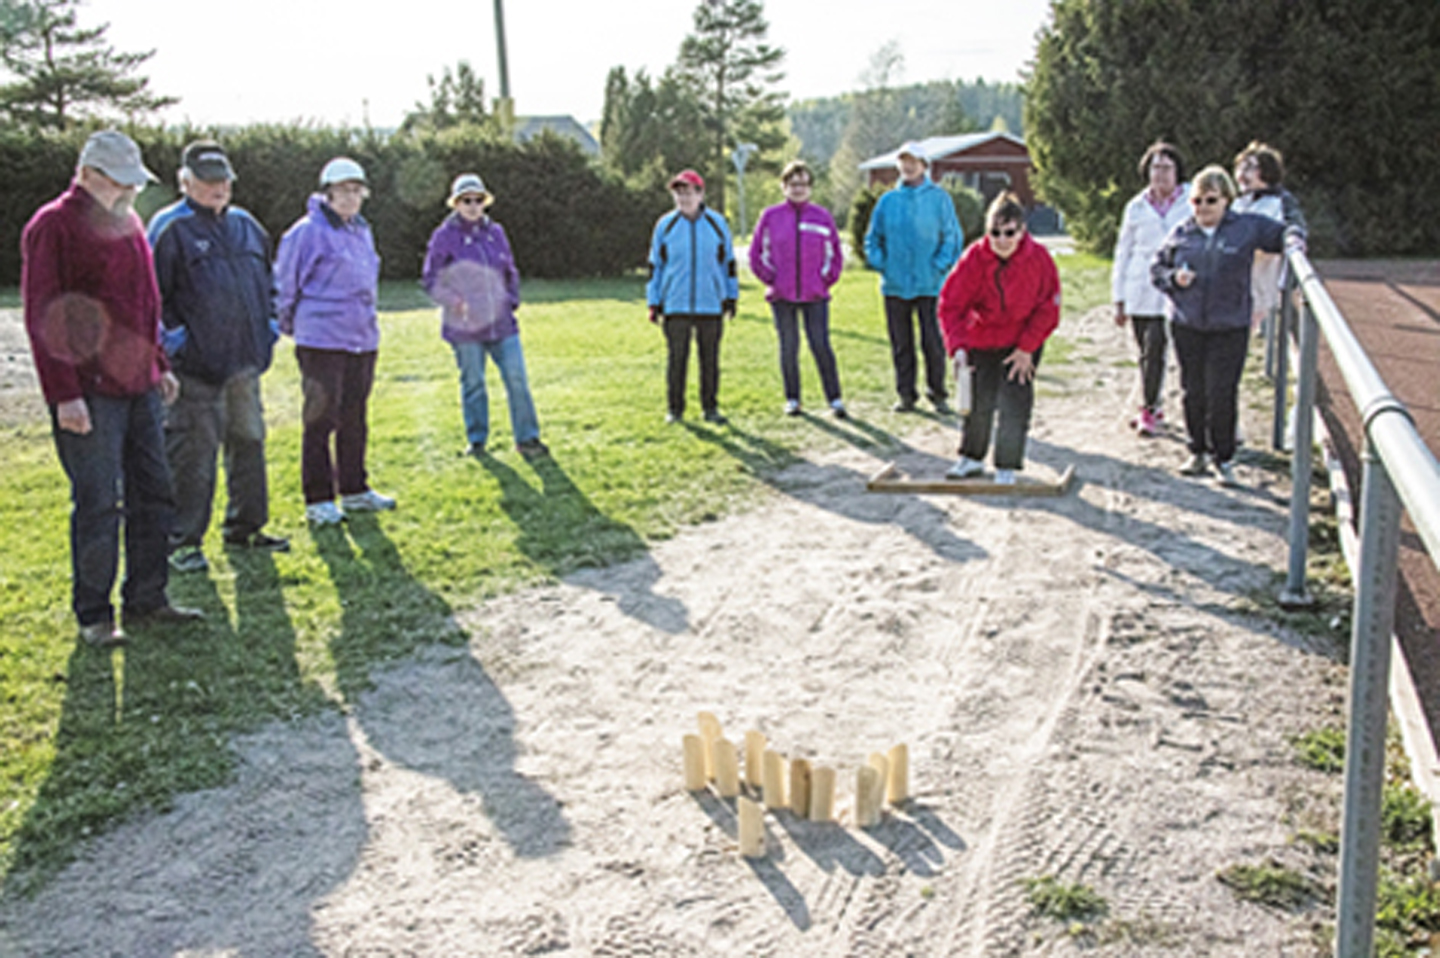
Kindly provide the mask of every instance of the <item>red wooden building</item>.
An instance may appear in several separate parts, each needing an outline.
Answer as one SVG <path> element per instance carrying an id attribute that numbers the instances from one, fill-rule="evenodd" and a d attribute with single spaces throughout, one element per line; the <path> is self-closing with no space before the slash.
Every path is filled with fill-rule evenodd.
<path id="1" fill-rule="evenodd" d="M 938 136 L 917 141 L 929 159 L 929 174 L 936 182 L 952 177 L 981 193 L 987 203 L 1002 190 L 1010 189 L 1028 209 L 1033 209 L 1037 204 L 1030 182 L 1032 166 L 1028 150 L 1023 140 L 1005 132 L 985 132 L 948 136 Z M 861 163 L 859 168 L 866 173 L 868 184 L 893 184 L 899 179 L 896 161 L 900 147 Z"/>

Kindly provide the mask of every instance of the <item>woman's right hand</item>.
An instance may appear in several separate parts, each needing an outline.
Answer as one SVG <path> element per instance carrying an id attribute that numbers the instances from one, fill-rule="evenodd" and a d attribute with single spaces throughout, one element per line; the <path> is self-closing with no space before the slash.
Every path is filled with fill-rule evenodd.
<path id="1" fill-rule="evenodd" d="M 1116 303 L 1114 317 L 1115 324 L 1122 327 L 1127 324 L 1128 317 L 1125 311 L 1123 303 Z"/>
<path id="2" fill-rule="evenodd" d="M 1193 283 L 1196 273 L 1187 266 L 1182 265 L 1175 272 L 1174 277 L 1176 285 L 1182 288 L 1187 288 Z"/>

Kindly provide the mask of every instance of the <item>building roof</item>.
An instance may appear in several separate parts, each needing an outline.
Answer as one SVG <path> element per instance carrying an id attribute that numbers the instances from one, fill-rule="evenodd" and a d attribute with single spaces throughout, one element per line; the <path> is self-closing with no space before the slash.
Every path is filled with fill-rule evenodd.
<path id="1" fill-rule="evenodd" d="M 576 141 L 587 155 L 598 155 L 600 151 L 599 145 L 588 129 L 571 115 L 551 115 L 549 116 L 522 116 L 516 118 L 515 141 L 526 142 L 546 130 Z"/>
<path id="2" fill-rule="evenodd" d="M 1009 141 L 1023 149 L 1025 145 L 1023 140 L 1006 132 L 989 131 L 984 132 L 945 136 L 936 136 L 917 141 L 925 152 L 931 163 L 958 154 L 966 152 L 998 139 Z M 860 170 L 889 169 L 896 165 L 901 146 L 897 146 L 894 150 L 859 163 Z"/>

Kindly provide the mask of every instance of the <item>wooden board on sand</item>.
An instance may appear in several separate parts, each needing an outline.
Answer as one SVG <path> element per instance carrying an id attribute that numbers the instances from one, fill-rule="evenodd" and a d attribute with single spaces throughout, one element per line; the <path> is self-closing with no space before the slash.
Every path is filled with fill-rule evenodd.
<path id="1" fill-rule="evenodd" d="M 933 493 L 963 495 L 997 495 L 1043 497 L 1057 497 L 1067 493 L 1074 477 L 1075 469 L 1073 464 L 1067 466 L 1056 480 L 1049 482 L 1018 474 L 1014 484 L 1000 484 L 995 482 L 992 474 L 963 479 L 912 479 L 900 475 L 894 462 L 887 464 L 866 482 L 867 492 L 902 493 Z"/>

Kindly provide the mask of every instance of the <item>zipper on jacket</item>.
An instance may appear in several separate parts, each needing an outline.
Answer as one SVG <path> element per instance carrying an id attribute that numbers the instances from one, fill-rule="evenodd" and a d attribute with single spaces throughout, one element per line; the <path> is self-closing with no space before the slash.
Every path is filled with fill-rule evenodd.
<path id="1" fill-rule="evenodd" d="M 795 208 L 795 290 L 795 298 L 797 302 L 801 301 L 801 286 L 802 269 L 801 265 L 802 255 L 802 249 L 801 208 Z"/>

